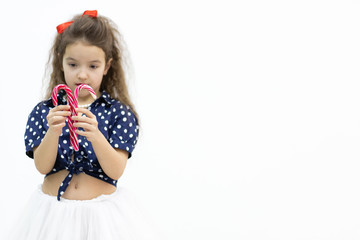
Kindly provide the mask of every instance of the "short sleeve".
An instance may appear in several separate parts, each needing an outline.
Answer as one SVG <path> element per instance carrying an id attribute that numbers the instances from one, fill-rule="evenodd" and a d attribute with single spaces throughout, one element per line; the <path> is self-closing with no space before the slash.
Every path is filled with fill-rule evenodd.
<path id="1" fill-rule="evenodd" d="M 109 138 L 109 142 L 112 147 L 120 149 L 125 150 L 129 153 L 129 158 L 131 158 L 134 149 L 138 139 L 138 135 L 139 131 L 138 122 L 136 117 L 130 109 L 121 105 L 119 109 L 119 107 L 114 108 L 112 112 L 115 112 L 115 120 L 110 131 Z"/>
<path id="2" fill-rule="evenodd" d="M 44 137 L 48 128 L 46 118 L 48 111 L 43 104 L 40 103 L 34 108 L 28 117 L 24 137 L 25 144 L 26 154 L 28 157 L 33 158 L 33 148 L 39 145 Z"/>

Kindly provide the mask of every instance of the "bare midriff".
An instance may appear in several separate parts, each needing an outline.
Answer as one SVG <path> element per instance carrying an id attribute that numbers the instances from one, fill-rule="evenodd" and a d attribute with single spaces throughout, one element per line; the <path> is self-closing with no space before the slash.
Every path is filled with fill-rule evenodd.
<path id="1" fill-rule="evenodd" d="M 64 194 L 62 196 L 63 198 L 73 200 L 89 200 L 97 197 L 104 194 L 110 194 L 116 191 L 116 187 L 108 183 L 94 177 L 88 175 L 84 173 L 81 173 L 77 175 L 73 175 L 72 179 Z M 50 175 L 45 178 L 42 187 L 42 191 L 46 194 L 53 196 L 57 196 L 59 187 L 65 178 L 69 173 L 67 170 L 62 170 L 58 172 Z"/>

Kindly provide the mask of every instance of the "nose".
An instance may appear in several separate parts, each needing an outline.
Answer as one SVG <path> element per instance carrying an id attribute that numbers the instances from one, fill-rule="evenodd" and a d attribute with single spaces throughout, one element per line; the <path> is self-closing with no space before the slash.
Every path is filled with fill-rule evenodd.
<path id="1" fill-rule="evenodd" d="M 82 80 L 86 80 L 88 77 L 88 75 L 85 69 L 80 69 L 77 76 L 78 78 L 78 79 Z"/>

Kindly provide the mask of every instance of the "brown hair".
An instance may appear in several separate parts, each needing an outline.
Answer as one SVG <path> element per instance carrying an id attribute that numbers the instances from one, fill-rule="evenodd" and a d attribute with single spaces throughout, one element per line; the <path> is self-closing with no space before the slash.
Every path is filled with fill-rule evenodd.
<path id="1" fill-rule="evenodd" d="M 65 84 L 64 73 L 62 70 L 62 60 L 65 53 L 66 47 L 70 44 L 80 41 L 87 44 L 96 46 L 102 49 L 105 54 L 105 62 L 112 58 L 111 66 L 107 73 L 103 78 L 100 88 L 100 92 L 104 90 L 110 94 L 110 96 L 118 100 L 122 103 L 130 107 L 131 111 L 135 114 L 139 124 L 139 117 L 130 98 L 126 82 L 126 78 L 125 67 L 127 63 L 125 57 L 125 44 L 115 24 L 109 19 L 102 16 L 98 16 L 94 18 L 86 15 L 82 16 L 78 15 L 71 20 L 75 21 L 60 34 L 57 34 L 50 52 L 48 63 L 49 68 L 52 61 L 50 81 L 46 91 L 46 98 L 50 97 L 54 87 L 59 84 Z"/>

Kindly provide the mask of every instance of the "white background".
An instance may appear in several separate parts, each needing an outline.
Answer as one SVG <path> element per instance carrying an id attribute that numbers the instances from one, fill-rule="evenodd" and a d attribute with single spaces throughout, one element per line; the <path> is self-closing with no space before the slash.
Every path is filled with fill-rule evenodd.
<path id="1" fill-rule="evenodd" d="M 87 1 L 33 1 L 9 1 L 2 7 L 0 31 L 1 101 L 0 149 L 1 157 L 1 227 L 0 238 L 43 178 L 36 170 L 31 159 L 25 156 L 23 137 L 27 117 L 34 105 L 42 99 L 41 91 L 42 79 L 50 47 L 56 33 L 55 26 L 86 10 L 97 10 L 117 23 L 128 45 L 135 73 L 129 85 L 133 99 L 141 118 L 142 128 L 138 144 L 119 184 L 132 190 L 140 199 L 170 239 L 250 239 L 360 239 L 360 152 L 360 93 L 359 71 L 360 57 L 360 2 L 343 0 L 266 1 L 196 0 L 171 1 L 167 0 Z"/>

